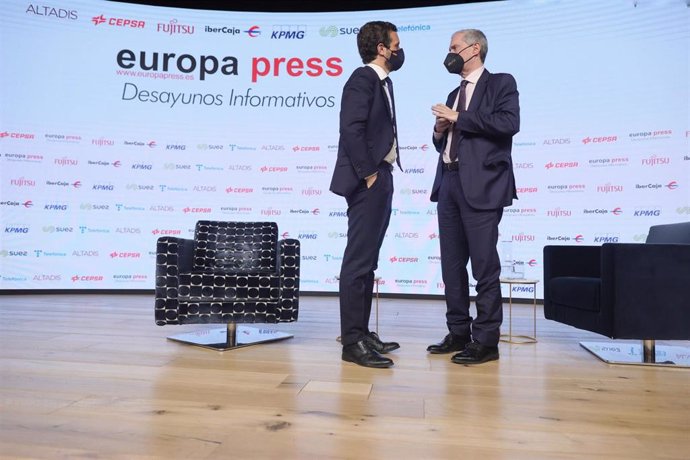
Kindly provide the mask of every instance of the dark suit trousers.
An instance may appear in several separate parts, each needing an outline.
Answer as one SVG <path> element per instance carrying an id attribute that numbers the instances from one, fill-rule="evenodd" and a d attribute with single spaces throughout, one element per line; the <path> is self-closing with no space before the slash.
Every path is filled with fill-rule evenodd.
<path id="1" fill-rule="evenodd" d="M 499 279 L 500 275 L 500 261 L 496 247 L 498 238 L 498 225 L 502 217 L 503 209 L 489 210 L 478 210 L 471 207 L 466 200 L 460 184 L 460 177 L 458 171 L 444 171 L 438 197 L 437 211 L 441 256 L 442 276 L 445 287 L 445 295 L 447 307 L 446 319 L 448 328 L 452 333 L 466 337 L 471 335 L 473 340 L 485 346 L 497 346 L 500 336 L 500 326 L 502 322 L 502 299 Z M 477 317 L 473 320 L 470 314 L 469 281 L 467 267 L 470 258 L 473 276 L 476 281 L 476 301 Z"/>
<path id="2" fill-rule="evenodd" d="M 347 198 L 348 210 L 348 237 L 341 267 L 339 289 L 341 329 L 341 341 L 343 346 L 355 343 L 363 338 L 369 331 L 368 326 L 370 317 L 374 279 L 374 272 L 377 267 L 380 249 L 390 220 L 393 191 L 393 181 L 391 167 L 386 164 L 379 167 L 377 180 L 368 190 L 364 181 L 360 187 Z"/>

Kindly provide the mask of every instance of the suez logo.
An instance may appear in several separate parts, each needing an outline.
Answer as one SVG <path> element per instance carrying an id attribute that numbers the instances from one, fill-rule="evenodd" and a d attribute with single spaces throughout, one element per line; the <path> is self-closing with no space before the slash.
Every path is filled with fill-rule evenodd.
<path id="1" fill-rule="evenodd" d="M 319 29 L 319 34 L 323 37 L 335 37 L 339 35 L 355 35 L 359 33 L 359 27 L 338 27 L 334 25 L 324 26 Z"/>
<path id="2" fill-rule="evenodd" d="M 226 56 L 221 58 L 211 55 L 194 56 L 186 53 L 181 54 L 165 52 L 164 53 L 141 51 L 138 54 L 128 49 L 122 49 L 117 53 L 116 62 L 121 69 L 132 69 L 138 66 L 142 71 L 171 72 L 179 71 L 184 74 L 197 73 L 200 80 L 205 80 L 208 75 L 213 75 L 219 72 L 227 76 L 237 76 L 239 72 L 239 65 L 238 58 L 234 56 Z M 251 57 L 251 80 L 254 84 L 261 78 L 272 76 L 277 77 L 285 76 L 298 77 L 305 75 L 309 77 L 319 77 L 323 75 L 331 77 L 340 76 L 343 72 L 342 61 L 340 57 L 321 58 L 317 57 L 302 58 L 296 57 Z"/>

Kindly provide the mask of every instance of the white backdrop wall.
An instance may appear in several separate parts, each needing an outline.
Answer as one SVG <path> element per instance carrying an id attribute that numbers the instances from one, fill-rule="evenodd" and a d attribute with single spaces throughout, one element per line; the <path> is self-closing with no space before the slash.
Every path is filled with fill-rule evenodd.
<path id="1" fill-rule="evenodd" d="M 511 72 L 519 82 L 522 122 L 512 150 L 520 199 L 504 212 L 500 240 L 512 241 L 511 253 L 528 278 L 541 279 L 544 244 L 598 245 L 604 242 L 643 242 L 650 225 L 690 220 L 689 77 L 688 67 L 690 10 L 684 1 L 516 1 L 375 12 L 278 14 L 198 11 L 80 0 L 43 2 L 5 1 L 0 22 L 0 203 L 2 238 L 0 249 L 0 289 L 151 289 L 154 284 L 155 238 L 164 235 L 191 237 L 196 220 L 277 220 L 282 234 L 302 240 L 302 291 L 334 292 L 346 235 L 345 201 L 327 191 L 337 150 L 340 90 L 353 69 L 360 65 L 355 39 L 357 28 L 371 19 L 395 22 L 407 57 L 404 67 L 394 75 L 403 172 L 395 171 L 394 211 L 377 272 L 382 278 L 381 293 L 442 294 L 435 205 L 428 200 L 438 156 L 430 142 L 433 119 L 429 109 L 460 82 L 442 67 L 451 33 L 460 28 L 481 28 L 490 39 L 486 67 L 493 72 Z M 515 286 L 515 297 L 532 297 L 532 288 Z"/>

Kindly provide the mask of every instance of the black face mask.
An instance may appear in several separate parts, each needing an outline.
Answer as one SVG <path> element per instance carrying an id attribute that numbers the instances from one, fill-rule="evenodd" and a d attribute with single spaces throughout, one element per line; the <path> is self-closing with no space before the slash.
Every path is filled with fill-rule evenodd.
<path id="1" fill-rule="evenodd" d="M 474 45 L 470 45 L 457 52 L 458 53 L 450 52 L 448 53 L 444 61 L 444 65 L 449 73 L 457 74 L 461 74 L 462 71 L 466 62 L 459 53 Z M 468 61 L 477 56 L 473 55 Z"/>
<path id="2" fill-rule="evenodd" d="M 399 50 L 393 51 L 391 49 L 391 56 L 387 60 L 390 71 L 395 71 L 399 70 L 402 66 L 404 62 L 405 58 L 404 52 L 402 48 L 397 49 Z"/>

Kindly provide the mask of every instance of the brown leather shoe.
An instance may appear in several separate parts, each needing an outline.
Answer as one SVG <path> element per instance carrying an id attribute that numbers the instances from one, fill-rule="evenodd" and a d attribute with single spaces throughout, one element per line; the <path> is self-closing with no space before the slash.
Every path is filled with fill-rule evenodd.
<path id="1" fill-rule="evenodd" d="M 470 342 L 464 350 L 452 357 L 451 361 L 458 364 L 479 364 L 490 361 L 499 359 L 499 351 L 497 346 L 485 346 L 475 342 Z"/>
<path id="2" fill-rule="evenodd" d="M 441 342 L 427 346 L 427 351 L 432 354 L 444 354 L 464 350 L 467 344 L 471 342 L 470 338 L 449 333 Z"/>
<path id="3" fill-rule="evenodd" d="M 376 368 L 387 368 L 393 366 L 394 362 L 390 359 L 381 355 L 374 349 L 370 348 L 366 340 L 362 339 L 356 343 L 344 346 L 342 352 L 342 360 L 360 365 L 360 366 Z"/>
<path id="4" fill-rule="evenodd" d="M 400 348 L 399 343 L 395 342 L 383 342 L 375 332 L 370 332 L 364 339 L 370 347 L 376 351 L 381 354 L 385 354 Z"/>

